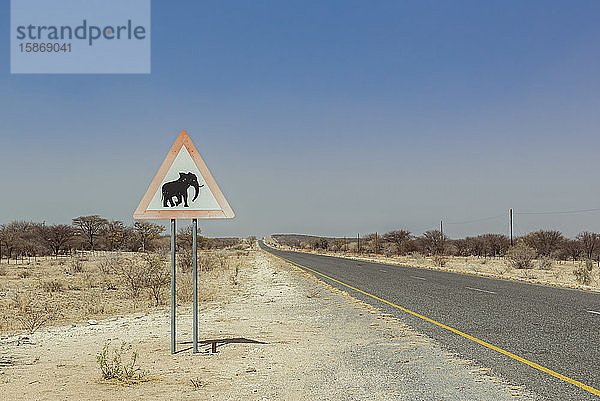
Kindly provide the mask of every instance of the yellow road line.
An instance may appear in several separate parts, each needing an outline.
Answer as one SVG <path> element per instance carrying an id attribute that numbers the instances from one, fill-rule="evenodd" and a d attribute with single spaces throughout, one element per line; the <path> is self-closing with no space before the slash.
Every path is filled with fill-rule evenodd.
<path id="1" fill-rule="evenodd" d="M 595 395 L 600 396 L 600 390 L 563 375 L 550 369 L 505 350 L 487 342 L 427 317 L 412 311 L 393 303 L 328 276 L 308 267 L 299 264 L 287 259 L 278 256 L 266 251 L 270 254 L 290 264 L 312 272 L 372 298 L 394 307 L 419 318 L 443 328 L 486 347 L 525 364 L 536 369 L 587 391 Z"/>

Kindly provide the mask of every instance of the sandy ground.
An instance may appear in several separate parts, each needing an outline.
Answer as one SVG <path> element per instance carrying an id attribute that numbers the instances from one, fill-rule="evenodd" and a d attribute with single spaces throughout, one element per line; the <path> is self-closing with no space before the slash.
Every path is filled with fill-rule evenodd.
<path id="1" fill-rule="evenodd" d="M 432 340 L 414 332 L 400 321 L 260 251 L 252 251 L 249 262 L 239 272 L 239 285 L 219 300 L 203 303 L 199 315 L 201 341 L 217 341 L 217 354 L 209 352 L 210 345 L 203 343 L 200 355 L 191 353 L 191 309 L 183 306 L 178 310 L 178 353 L 171 356 L 169 310 L 165 308 L 152 312 L 130 314 L 99 320 L 97 324 L 56 327 L 41 330 L 26 338 L 15 336 L 3 340 L 0 350 L 0 390 L 4 399 L 21 400 L 89 399 L 100 400 L 142 399 L 149 400 L 189 399 L 216 400 L 481 400 L 533 399 L 526 391 L 486 374 L 487 370 L 445 351 Z M 101 381 L 96 355 L 108 340 L 115 346 L 126 340 L 139 354 L 139 364 L 153 380 L 126 386 Z"/>
<path id="2" fill-rule="evenodd" d="M 600 291 L 600 270 L 595 263 L 591 275 L 591 285 L 582 285 L 577 282 L 573 271 L 583 265 L 584 261 L 553 261 L 551 269 L 539 269 L 539 260 L 533 260 L 533 269 L 515 269 L 511 267 L 506 259 L 500 257 L 494 258 L 445 256 L 445 266 L 440 266 L 433 257 L 428 257 L 421 255 L 412 255 L 388 257 L 383 255 L 367 254 L 360 254 L 345 252 L 320 251 L 301 249 L 294 249 L 280 244 L 271 237 L 266 237 L 265 243 L 270 246 L 284 250 L 363 260 L 382 263 L 455 272 L 535 283 L 570 288 L 582 289 L 592 291 Z"/>

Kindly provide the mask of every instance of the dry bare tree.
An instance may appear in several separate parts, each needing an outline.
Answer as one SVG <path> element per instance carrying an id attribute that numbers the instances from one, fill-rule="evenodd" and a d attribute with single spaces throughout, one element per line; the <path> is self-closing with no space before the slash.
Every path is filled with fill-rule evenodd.
<path id="1" fill-rule="evenodd" d="M 423 249 L 426 253 L 431 255 L 434 254 L 440 254 L 442 251 L 441 233 L 440 230 L 429 230 L 422 235 L 419 240 Z M 446 238 L 444 235 L 444 241 Z"/>
<path id="2" fill-rule="evenodd" d="M 66 250 L 75 236 L 75 231 L 73 226 L 62 224 L 48 226 L 44 225 L 39 227 L 39 236 L 42 241 L 51 251 L 56 256 L 58 256 L 61 250 Z"/>
<path id="3" fill-rule="evenodd" d="M 151 244 L 153 240 L 157 239 L 160 235 L 165 229 L 163 226 L 156 224 L 144 221 L 136 221 L 134 224 L 134 229 L 137 237 L 141 244 L 142 252 L 144 252 L 149 249 Z"/>
<path id="4" fill-rule="evenodd" d="M 528 245 L 536 249 L 538 256 L 545 256 L 549 257 L 556 253 L 560 248 L 565 239 L 561 232 L 556 230 L 540 230 L 528 234 L 523 238 L 525 242 Z"/>
<path id="5" fill-rule="evenodd" d="M 581 233 L 576 236 L 576 240 L 580 243 L 580 245 L 585 256 L 589 259 L 593 259 L 594 255 L 600 250 L 600 234 L 585 231 Z"/>
<path id="6" fill-rule="evenodd" d="M 74 226 L 77 227 L 87 240 L 89 242 L 90 248 L 93 252 L 94 248 L 94 239 L 97 238 L 104 228 L 108 223 L 108 221 L 98 215 L 92 215 L 90 216 L 81 216 L 73 219 L 72 221 Z"/>
<path id="7" fill-rule="evenodd" d="M 411 238 L 411 232 L 404 230 L 394 230 L 386 233 L 382 235 L 382 239 L 387 242 L 390 242 L 395 244 L 397 248 L 398 253 L 403 253 L 403 243 Z"/>

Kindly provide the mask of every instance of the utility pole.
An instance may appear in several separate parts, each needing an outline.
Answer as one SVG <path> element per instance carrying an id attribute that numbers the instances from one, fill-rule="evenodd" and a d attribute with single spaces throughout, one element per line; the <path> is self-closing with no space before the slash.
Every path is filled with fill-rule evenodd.
<path id="1" fill-rule="evenodd" d="M 375 254 L 378 254 L 378 234 L 379 233 L 375 232 Z"/>
<path id="2" fill-rule="evenodd" d="M 360 253 L 360 234 L 357 234 L 358 246 L 358 253 Z"/>
<path id="3" fill-rule="evenodd" d="M 440 230 L 441 248 L 441 254 L 443 257 L 444 251 L 444 244 L 443 227 L 443 220 L 440 220 Z"/>
<path id="4" fill-rule="evenodd" d="M 510 229 L 510 242 L 511 248 L 513 245 L 513 210 L 511 207 L 509 211 Z"/>
<path id="5" fill-rule="evenodd" d="M 512 231 L 512 206 L 510 209 L 510 246 L 513 246 Z"/>

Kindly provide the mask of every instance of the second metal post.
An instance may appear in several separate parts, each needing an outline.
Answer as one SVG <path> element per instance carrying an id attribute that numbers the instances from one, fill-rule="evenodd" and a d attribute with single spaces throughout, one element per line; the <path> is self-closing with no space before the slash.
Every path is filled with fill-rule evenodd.
<path id="1" fill-rule="evenodd" d="M 176 248 L 176 220 L 171 218 L 171 353 L 176 353 L 176 285 L 175 287 L 176 279 L 175 252 Z"/>
<path id="2" fill-rule="evenodd" d="M 193 219 L 193 285 L 193 353 L 198 353 L 198 308 L 197 285 L 197 278 L 198 274 L 197 269 L 197 219 Z"/>

